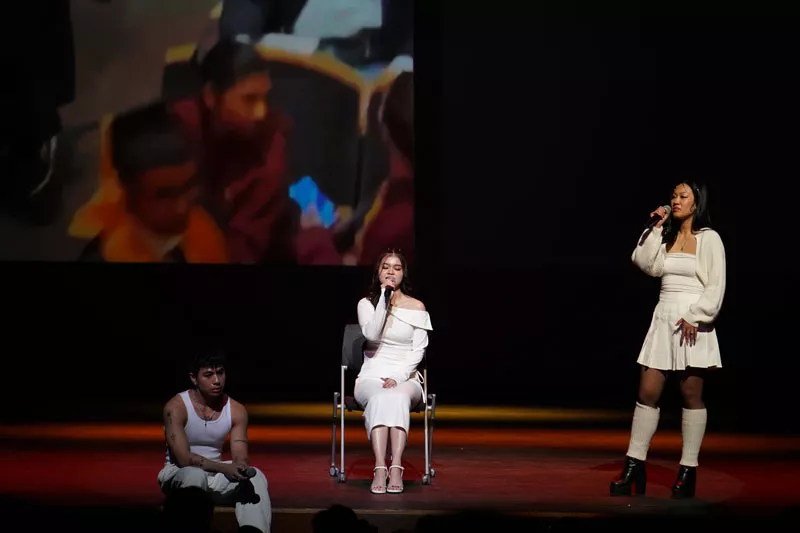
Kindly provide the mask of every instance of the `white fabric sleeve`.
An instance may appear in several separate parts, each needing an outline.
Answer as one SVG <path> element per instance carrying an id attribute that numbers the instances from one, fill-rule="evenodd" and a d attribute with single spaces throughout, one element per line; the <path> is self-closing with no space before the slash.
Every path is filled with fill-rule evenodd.
<path id="1" fill-rule="evenodd" d="M 424 355 L 426 349 L 428 345 L 428 333 L 425 329 L 419 328 L 415 328 L 413 333 L 412 348 L 408 356 L 405 361 L 405 366 L 404 375 L 391 375 L 387 377 L 395 380 L 398 384 L 406 381 L 415 376 L 415 372 Z"/>
<path id="2" fill-rule="evenodd" d="M 721 308 L 726 287 L 726 259 L 724 247 L 721 239 L 715 231 L 705 231 L 703 237 L 703 242 L 701 243 L 703 258 L 708 276 L 704 286 L 703 294 L 698 301 L 690 305 L 688 310 L 683 317 L 685 321 L 696 327 L 700 324 L 711 324 L 717 317 Z"/>
<path id="3" fill-rule="evenodd" d="M 357 307 L 359 324 L 363 335 L 371 342 L 379 342 L 386 316 L 387 311 L 385 302 L 385 298 L 381 296 L 378 301 L 377 306 L 373 307 L 370 301 L 366 298 L 360 300 Z"/>
<path id="4" fill-rule="evenodd" d="M 663 227 L 654 228 L 645 231 L 640 238 L 638 243 L 632 254 L 631 258 L 634 264 L 645 273 L 653 277 L 661 277 L 663 273 L 665 248 L 662 242 Z"/>

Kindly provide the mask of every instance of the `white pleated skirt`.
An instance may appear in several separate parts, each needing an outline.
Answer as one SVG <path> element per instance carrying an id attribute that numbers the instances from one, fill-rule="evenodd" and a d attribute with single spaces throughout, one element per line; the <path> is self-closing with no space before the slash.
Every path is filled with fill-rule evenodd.
<path id="1" fill-rule="evenodd" d="M 681 329 L 675 325 L 687 311 L 690 305 L 697 301 L 702 295 L 686 292 L 662 293 L 653 314 L 650 326 L 637 361 L 641 366 L 668 371 L 679 371 L 688 368 L 722 368 L 718 341 L 715 329 L 707 331 L 698 330 L 696 343 L 693 347 L 686 344 L 681 345 Z"/>

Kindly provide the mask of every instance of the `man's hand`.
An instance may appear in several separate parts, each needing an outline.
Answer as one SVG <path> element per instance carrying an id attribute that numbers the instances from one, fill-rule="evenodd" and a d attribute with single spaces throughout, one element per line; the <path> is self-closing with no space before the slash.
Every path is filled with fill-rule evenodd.
<path id="1" fill-rule="evenodd" d="M 249 479 L 243 475 L 243 470 L 248 467 L 243 463 L 232 463 L 228 464 L 221 468 L 221 472 L 229 481 L 234 482 L 240 482 Z"/>
<path id="2" fill-rule="evenodd" d="M 384 384 L 383 383 L 383 388 L 393 388 L 397 386 L 397 382 L 393 379 L 389 378 L 380 378 L 383 380 Z"/>

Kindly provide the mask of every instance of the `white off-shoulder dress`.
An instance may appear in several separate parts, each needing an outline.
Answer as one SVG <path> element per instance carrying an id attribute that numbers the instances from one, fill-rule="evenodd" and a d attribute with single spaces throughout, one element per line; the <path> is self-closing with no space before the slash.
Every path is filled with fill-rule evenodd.
<path id="1" fill-rule="evenodd" d="M 423 398 L 422 380 L 417 368 L 428 345 L 428 331 L 432 330 L 430 317 L 427 311 L 393 307 L 388 312 L 383 297 L 375 307 L 366 298 L 359 301 L 358 308 L 359 323 L 368 343 L 364 362 L 355 384 L 355 399 L 364 409 L 365 426 L 369 438 L 375 426 L 398 427 L 408 432 L 410 423 L 410 408 Z M 392 388 L 384 388 L 383 378 L 393 379 L 398 385 Z"/>

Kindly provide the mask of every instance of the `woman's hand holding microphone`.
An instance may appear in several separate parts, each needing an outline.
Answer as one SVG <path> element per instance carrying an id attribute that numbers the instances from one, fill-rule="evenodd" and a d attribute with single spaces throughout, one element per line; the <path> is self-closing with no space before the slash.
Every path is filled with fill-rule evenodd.
<path id="1" fill-rule="evenodd" d="M 381 292 L 386 296 L 386 300 L 387 308 L 393 301 L 394 294 L 393 293 L 396 288 L 396 279 L 392 276 L 388 276 L 384 282 L 381 286 Z M 386 288 L 390 289 L 387 294 Z"/>
<path id="2" fill-rule="evenodd" d="M 653 227 L 658 228 L 662 227 L 670 215 L 670 211 L 664 206 L 660 206 L 649 215 L 651 219 L 656 216 L 662 217 Z"/>

